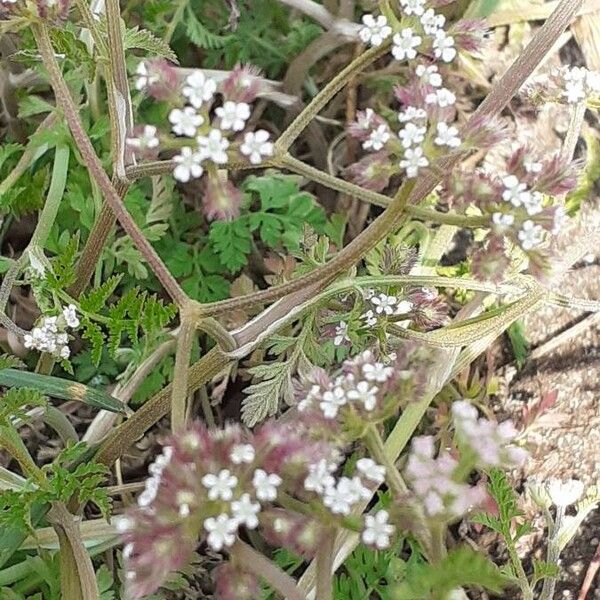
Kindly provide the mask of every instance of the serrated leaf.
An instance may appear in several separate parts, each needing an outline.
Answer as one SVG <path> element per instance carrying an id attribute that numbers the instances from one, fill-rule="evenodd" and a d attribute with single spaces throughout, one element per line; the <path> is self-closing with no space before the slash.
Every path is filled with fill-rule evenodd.
<path id="1" fill-rule="evenodd" d="M 219 36 L 209 31 L 197 18 L 193 11 L 191 5 L 187 5 L 184 22 L 187 34 L 191 42 L 204 49 L 215 49 L 222 48 L 229 40 L 231 36 Z"/>
<path id="2" fill-rule="evenodd" d="M 65 28 L 52 28 L 49 32 L 56 52 L 63 54 L 77 67 L 83 67 L 87 80 L 91 80 L 95 72 L 96 64 L 92 56 L 91 56 L 85 43 L 75 36 L 73 32 Z"/>
<path id="3" fill-rule="evenodd" d="M 165 58 L 179 65 L 177 56 L 167 43 L 153 34 L 153 33 L 145 29 L 141 29 L 137 26 L 126 30 L 123 39 L 124 50 L 133 49 L 139 49 L 143 50 L 149 55 L 157 56 Z"/>
<path id="4" fill-rule="evenodd" d="M 82 312 L 98 313 L 104 306 L 122 279 L 122 275 L 119 275 L 110 277 L 100 286 L 89 291 L 80 296 L 79 302 Z"/>
<path id="5" fill-rule="evenodd" d="M 222 263 L 232 274 L 238 272 L 247 262 L 247 257 L 250 253 L 252 248 L 252 236 L 243 220 L 237 220 L 228 222 L 224 221 L 217 221 L 212 223 L 209 233 L 209 239 L 213 249 L 218 256 Z"/>
<path id="6" fill-rule="evenodd" d="M 265 365 L 260 365 L 248 370 L 251 374 L 262 379 L 259 383 L 251 384 L 245 391 L 247 396 L 242 403 L 242 420 L 247 426 L 251 427 L 276 413 L 281 396 L 289 396 L 293 394 L 291 365 L 290 361 L 272 363 Z"/>

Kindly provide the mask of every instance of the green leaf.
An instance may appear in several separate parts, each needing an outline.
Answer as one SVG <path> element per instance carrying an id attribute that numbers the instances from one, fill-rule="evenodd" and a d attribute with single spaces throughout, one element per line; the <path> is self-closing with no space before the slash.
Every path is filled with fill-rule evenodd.
<path id="1" fill-rule="evenodd" d="M 493 593 L 500 593 L 509 581 L 492 562 L 483 555 L 467 547 L 460 547 L 450 552 L 440 563 L 434 565 L 423 562 L 411 565 L 406 574 L 406 578 L 393 590 L 392 595 L 393 600 L 419 600 L 442 599 L 455 588 L 471 586 L 484 589 Z"/>
<path id="2" fill-rule="evenodd" d="M 216 221 L 212 223 L 209 233 L 209 239 L 213 249 L 218 256 L 224 266 L 233 274 L 240 270 L 247 262 L 247 256 L 251 253 L 252 245 L 252 236 L 243 220 L 238 219 L 230 222 L 222 221 Z"/>
<path id="3" fill-rule="evenodd" d="M 100 311 L 104 306 L 122 279 L 121 275 L 110 277 L 100 286 L 91 290 L 88 292 L 81 295 L 79 301 L 80 307 L 83 312 L 90 312 L 95 313 Z"/>
<path id="4" fill-rule="evenodd" d="M 195 44 L 201 48 L 208 49 L 215 49 L 222 48 L 229 40 L 231 36 L 219 36 L 209 31 L 197 18 L 189 4 L 186 9 L 184 23 L 188 37 Z"/>
<path id="5" fill-rule="evenodd" d="M 520 319 L 509 326 L 507 330 L 507 334 L 509 338 L 515 359 L 519 369 L 522 368 L 528 355 L 529 343 L 527 337 L 523 320 Z"/>
<path id="6" fill-rule="evenodd" d="M 125 413 L 127 409 L 119 400 L 100 390 L 94 389 L 79 383 L 56 377 L 7 368 L 0 370 L 0 385 L 13 388 L 32 388 L 49 396 L 65 400 L 82 402 L 93 407 L 117 413 Z"/>
<path id="7" fill-rule="evenodd" d="M 145 51 L 147 55 L 163 57 L 177 64 L 179 62 L 177 56 L 166 42 L 156 36 L 151 32 L 145 29 L 141 29 L 137 26 L 126 30 L 123 40 L 124 50 L 133 49 L 140 49 Z"/>
<path id="8" fill-rule="evenodd" d="M 93 76 L 96 68 L 96 64 L 89 52 L 86 44 L 82 41 L 71 31 L 62 26 L 61 28 L 53 28 L 49 30 L 52 41 L 56 52 L 65 55 L 77 67 L 83 67 L 85 76 L 89 81 Z"/>

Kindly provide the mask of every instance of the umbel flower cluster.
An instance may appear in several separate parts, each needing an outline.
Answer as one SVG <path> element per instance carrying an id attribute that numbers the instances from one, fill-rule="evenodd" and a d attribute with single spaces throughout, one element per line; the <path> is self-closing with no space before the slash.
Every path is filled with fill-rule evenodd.
<path id="1" fill-rule="evenodd" d="M 68 359 L 70 354 L 68 329 L 75 329 L 79 327 L 80 323 L 75 306 L 71 304 L 62 310 L 58 316 L 49 316 L 43 317 L 39 325 L 33 328 L 29 334 L 25 334 L 24 339 L 24 343 L 25 347 L 48 353 L 60 359 Z"/>
<path id="2" fill-rule="evenodd" d="M 492 147 L 506 136 L 499 123 L 482 121 L 468 128 L 457 121 L 457 97 L 451 88 L 453 65 L 459 52 L 476 53 L 483 46 L 485 29 L 482 21 L 460 20 L 445 31 L 445 18 L 422 0 L 401 0 L 402 18 L 395 34 L 385 16 L 364 15 L 360 37 L 366 43 L 378 47 L 391 37 L 391 55 L 403 66 L 406 82 L 393 90 L 400 107 L 395 117 L 383 117 L 370 107 L 358 112 L 356 120 L 348 125 L 348 134 L 360 141 L 367 155 L 345 169 L 347 176 L 361 187 L 380 192 L 385 191 L 394 175 L 414 179 L 425 169 L 434 168 L 438 159 L 458 151 Z M 517 148 L 507 162 L 504 172 L 490 173 L 482 168 L 468 171 L 453 171 L 445 177 L 440 195 L 450 207 L 463 210 L 465 216 L 479 213 L 483 219 L 479 225 L 488 229 L 488 234 L 473 260 L 473 271 L 482 278 L 500 280 L 509 266 L 509 250 L 517 246 L 528 261 L 530 273 L 542 277 L 548 274 L 551 256 L 549 248 L 550 237 L 560 231 L 567 219 L 565 208 L 560 199 L 576 185 L 576 169 L 558 156 L 540 157 L 528 147 Z M 562 81 L 555 84 L 557 99 L 578 102 L 598 93 L 600 76 L 585 69 L 570 69 L 561 74 Z"/>
<path id="3" fill-rule="evenodd" d="M 221 83 L 199 71 L 194 71 L 182 80 L 175 69 L 163 60 L 150 63 L 143 62 L 138 65 L 136 87 L 158 99 L 167 100 L 174 106 L 169 114 L 172 136 L 160 134 L 155 126 L 147 125 L 142 128 L 136 137 L 128 139 L 127 144 L 139 154 L 147 158 L 156 156 L 159 150 L 178 150 L 173 159 L 175 165 L 173 173 L 176 180 L 184 183 L 202 178 L 204 187 L 203 206 L 208 219 L 230 219 L 238 214 L 242 194 L 229 179 L 225 170 L 230 163 L 234 161 L 259 165 L 273 154 L 273 147 L 267 130 L 247 131 L 247 123 L 251 115 L 251 104 L 256 98 L 260 90 L 258 72 L 250 67 L 236 67 Z"/>

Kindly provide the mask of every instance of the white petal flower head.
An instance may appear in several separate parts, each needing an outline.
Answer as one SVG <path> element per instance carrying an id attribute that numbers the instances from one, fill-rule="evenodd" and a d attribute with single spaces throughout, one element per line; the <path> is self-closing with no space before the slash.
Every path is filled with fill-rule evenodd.
<path id="1" fill-rule="evenodd" d="M 188 137 L 194 137 L 197 132 L 197 128 L 203 124 L 204 118 L 196 112 L 196 110 L 192 107 L 188 106 L 181 109 L 176 108 L 171 111 L 169 115 L 169 120 L 172 125 L 172 131 L 177 135 L 182 135 Z"/>
<path id="2" fill-rule="evenodd" d="M 137 65 L 136 72 L 137 77 L 135 86 L 137 90 L 141 91 L 159 81 L 159 78 L 157 74 L 153 74 L 148 68 L 147 64 L 144 62 L 142 62 Z"/>
<path id="3" fill-rule="evenodd" d="M 277 497 L 277 488 L 282 483 L 282 479 L 276 474 L 267 474 L 263 469 L 257 469 L 254 473 L 252 482 L 258 499 L 264 501 L 274 501 Z"/>
<path id="4" fill-rule="evenodd" d="M 445 17 L 440 14 L 436 14 L 433 9 L 429 9 L 424 12 L 420 19 L 422 25 L 425 33 L 428 35 L 436 35 L 437 31 L 443 28 L 445 23 Z"/>
<path id="5" fill-rule="evenodd" d="M 155 126 L 145 125 L 141 135 L 135 138 L 127 138 L 127 145 L 133 148 L 140 150 L 156 148 L 159 144 L 159 140 L 157 136 L 157 129 Z"/>
<path id="6" fill-rule="evenodd" d="M 508 176 L 503 178 L 502 182 L 504 187 L 503 196 L 503 200 L 510 202 L 513 206 L 517 207 L 521 205 L 523 201 L 523 194 L 526 193 L 527 188 L 526 184 L 520 182 L 517 177 L 513 175 Z"/>
<path id="7" fill-rule="evenodd" d="M 222 132 L 218 129 L 212 129 L 207 136 L 197 136 L 198 150 L 203 159 L 209 159 L 217 164 L 226 164 L 228 161 L 228 157 L 226 151 L 229 146 L 229 141 L 223 137 Z"/>
<path id="8" fill-rule="evenodd" d="M 524 160 L 524 167 L 527 173 L 537 174 L 541 173 L 544 165 L 540 162 L 532 160 Z"/>
<path id="9" fill-rule="evenodd" d="M 386 470 L 384 466 L 379 465 L 369 458 L 362 458 L 357 461 L 356 468 L 363 477 L 379 485 L 383 483 L 385 479 L 385 474 Z"/>
<path id="10" fill-rule="evenodd" d="M 212 549 L 216 551 L 220 551 L 225 547 L 231 546 L 234 542 L 238 526 L 238 522 L 235 518 L 231 518 L 225 513 L 221 513 L 217 518 L 212 517 L 204 520 L 204 528 L 208 533 L 207 542 Z"/>
<path id="11" fill-rule="evenodd" d="M 221 129 L 225 130 L 242 131 L 244 128 L 247 120 L 250 116 L 250 106 L 246 103 L 242 102 L 238 103 L 231 101 L 227 101 L 220 107 L 216 108 L 215 113 L 221 120 L 220 125 Z"/>
<path id="12" fill-rule="evenodd" d="M 304 482 L 304 488 L 308 491 L 313 491 L 319 494 L 324 493 L 326 489 L 332 487 L 335 483 L 335 479 L 331 473 L 336 470 L 336 465 L 333 463 L 328 463 L 325 459 L 321 459 L 318 463 L 309 466 L 309 473 Z"/>
<path id="13" fill-rule="evenodd" d="M 407 123 L 405 127 L 399 132 L 399 136 L 402 141 L 403 148 L 407 149 L 413 146 L 421 144 L 424 140 L 426 132 L 426 127 L 416 125 L 413 123 Z"/>
<path id="14" fill-rule="evenodd" d="M 427 66 L 423 65 L 418 65 L 415 72 L 417 76 L 423 84 L 432 86 L 433 87 L 442 87 L 442 78 L 440 74 L 436 65 L 431 65 Z"/>
<path id="15" fill-rule="evenodd" d="M 522 195 L 522 199 L 523 205 L 527 212 L 529 216 L 533 216 L 542 212 L 543 206 L 544 196 L 540 192 L 534 191 Z"/>
<path id="16" fill-rule="evenodd" d="M 564 97 L 565 96 L 568 103 L 572 104 L 576 104 L 582 101 L 586 98 L 585 85 L 580 81 L 569 81 L 565 83 Z"/>
<path id="17" fill-rule="evenodd" d="M 76 328 L 80 326 L 80 321 L 77 315 L 76 308 L 74 304 L 70 304 L 65 308 L 64 308 L 62 312 L 66 325 L 71 328 Z"/>
<path id="18" fill-rule="evenodd" d="M 368 311 L 364 313 L 361 317 L 365 322 L 366 326 L 371 327 L 375 326 L 377 323 L 377 318 L 374 313 L 373 310 L 368 310 Z"/>
<path id="19" fill-rule="evenodd" d="M 273 152 L 273 143 L 269 141 L 270 134 L 265 130 L 261 129 L 254 132 L 249 132 L 245 134 L 243 143 L 240 146 L 240 152 L 249 158 L 250 162 L 255 165 L 262 163 L 264 157 L 272 156 Z"/>
<path id="20" fill-rule="evenodd" d="M 569 221 L 569 217 L 566 210 L 564 206 L 560 205 L 556 209 L 554 217 L 552 232 L 555 235 L 559 233 L 565 226 Z"/>
<path id="21" fill-rule="evenodd" d="M 375 312 L 378 314 L 385 314 L 389 315 L 393 314 L 394 310 L 394 306 L 397 304 L 398 300 L 395 296 L 389 296 L 383 293 L 375 296 L 370 300 L 375 307 Z"/>
<path id="22" fill-rule="evenodd" d="M 506 214 L 498 212 L 492 213 L 492 221 L 496 229 L 502 231 L 508 230 L 514 223 L 514 216 L 510 214 Z"/>
<path id="23" fill-rule="evenodd" d="M 231 504 L 232 517 L 237 521 L 238 526 L 243 525 L 250 529 L 255 529 L 258 525 L 259 522 L 257 516 L 260 511 L 260 504 L 257 502 L 252 502 L 250 494 L 244 493 L 239 500 L 233 501 Z"/>
<path id="24" fill-rule="evenodd" d="M 372 131 L 367 139 L 363 143 L 363 149 L 377 151 L 381 150 L 384 146 L 390 139 L 390 133 L 387 125 L 383 124 Z"/>
<path id="25" fill-rule="evenodd" d="M 371 14 L 367 14 L 362 17 L 363 26 L 359 31 L 359 36 L 362 42 L 366 44 L 369 44 L 374 47 L 379 47 L 387 37 L 391 36 L 392 30 L 388 23 L 386 17 L 382 15 L 375 17 Z"/>
<path id="26" fill-rule="evenodd" d="M 418 121 L 423 121 L 427 120 L 427 113 L 424 109 L 411 106 L 407 106 L 404 111 L 400 112 L 398 116 L 399 121 L 403 123 Z"/>
<path id="27" fill-rule="evenodd" d="M 555 479 L 551 479 L 547 485 L 547 490 L 551 500 L 557 507 L 566 507 L 577 502 L 582 496 L 584 492 L 584 486 L 582 482 L 577 480 L 572 479 L 565 482 Z"/>
<path id="28" fill-rule="evenodd" d="M 399 61 L 416 58 L 417 54 L 417 48 L 422 44 L 422 38 L 413 32 L 412 28 L 404 28 L 401 32 L 394 35 L 393 38 L 392 55 Z"/>
<path id="29" fill-rule="evenodd" d="M 253 463 L 255 456 L 255 451 L 254 447 L 250 444 L 236 444 L 231 450 L 230 454 L 230 458 L 233 463 L 237 465 L 247 463 Z"/>
<path id="30" fill-rule="evenodd" d="M 437 135 L 434 140 L 434 143 L 439 146 L 444 146 L 452 148 L 457 148 L 462 144 L 457 127 L 449 126 L 443 122 L 437 123 Z"/>
<path id="31" fill-rule="evenodd" d="M 363 542 L 368 545 L 373 546 L 381 550 L 390 547 L 390 537 L 395 533 L 395 527 L 389 523 L 389 513 L 385 510 L 380 510 L 374 515 L 366 515 L 365 520 L 365 527 L 362 533 L 361 538 Z"/>
<path id="32" fill-rule="evenodd" d="M 400 0 L 403 12 L 408 15 L 415 15 L 420 16 L 424 14 L 425 10 L 425 0 Z"/>
<path id="33" fill-rule="evenodd" d="M 187 97 L 190 103 L 194 108 L 199 109 L 204 102 L 208 102 L 212 100 L 216 91 L 216 84 L 214 80 L 206 77 L 201 71 L 195 71 L 187 77 L 182 92 L 185 97 Z"/>
<path id="34" fill-rule="evenodd" d="M 456 103 L 456 97 L 451 91 L 446 88 L 441 88 L 427 95 L 425 100 L 427 104 L 437 105 L 441 108 L 444 108 L 452 106 Z"/>
<path id="35" fill-rule="evenodd" d="M 362 381 L 357 384 L 355 389 L 348 391 L 347 395 L 348 399 L 362 403 L 364 407 L 367 411 L 373 411 L 377 404 L 377 394 L 379 390 L 376 386 L 372 386 L 368 381 Z"/>
<path id="36" fill-rule="evenodd" d="M 382 383 L 388 381 L 393 374 L 393 368 L 385 365 L 379 361 L 375 363 L 367 363 L 362 366 L 362 371 L 366 380 Z"/>
<path id="37" fill-rule="evenodd" d="M 334 346 L 340 346 L 346 341 L 350 341 L 348 334 L 348 324 L 344 321 L 340 321 L 340 323 L 336 326 L 334 342 Z"/>
<path id="38" fill-rule="evenodd" d="M 348 477 L 342 477 L 335 487 L 330 487 L 325 490 L 323 501 L 324 505 L 328 507 L 333 514 L 349 515 L 353 504 L 357 501 L 356 495 L 351 493 L 353 485 Z"/>
<path id="39" fill-rule="evenodd" d="M 233 490 L 236 486 L 238 482 L 238 478 L 227 469 L 222 469 L 216 475 L 211 473 L 206 474 L 202 479 L 202 483 L 208 490 L 208 496 L 210 500 L 215 500 L 219 499 L 227 501 L 231 500 L 233 496 Z"/>
<path id="40" fill-rule="evenodd" d="M 340 407 L 347 403 L 347 398 L 346 393 L 342 387 L 337 386 L 330 390 L 324 392 L 322 400 L 319 404 L 325 418 L 330 419 L 336 418 Z"/>
<path id="41" fill-rule="evenodd" d="M 420 169 L 427 167 L 429 163 L 428 159 L 424 156 L 423 149 L 419 147 L 412 149 L 408 149 L 405 151 L 404 158 L 400 163 L 400 167 L 405 170 L 408 178 L 414 178 L 418 176 Z"/>
<path id="42" fill-rule="evenodd" d="M 522 248 L 527 251 L 531 250 L 541 244 L 543 240 L 543 228 L 530 220 L 523 222 L 522 228 L 518 234 L 518 239 L 520 240 Z"/>
<path id="43" fill-rule="evenodd" d="M 444 62 L 449 63 L 453 61 L 457 55 L 454 38 L 442 30 L 438 30 L 433 41 L 433 48 L 435 57 L 440 59 Z"/>
<path id="44" fill-rule="evenodd" d="M 355 476 L 351 478 L 346 477 L 342 477 L 338 483 L 338 488 L 345 491 L 349 499 L 350 503 L 354 504 L 362 500 L 369 500 L 373 494 L 368 488 L 364 486 L 360 476 Z"/>
<path id="45" fill-rule="evenodd" d="M 177 155 L 172 159 L 176 164 L 176 166 L 173 173 L 176 180 L 184 183 L 193 178 L 198 178 L 202 176 L 203 172 L 203 168 L 201 164 L 203 159 L 202 155 L 198 152 L 189 147 L 183 147 L 179 155 Z"/>

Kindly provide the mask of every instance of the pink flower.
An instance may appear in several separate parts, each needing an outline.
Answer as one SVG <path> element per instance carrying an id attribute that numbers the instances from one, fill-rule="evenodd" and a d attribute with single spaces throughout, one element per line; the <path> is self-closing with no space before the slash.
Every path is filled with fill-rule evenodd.
<path id="1" fill-rule="evenodd" d="M 235 185 L 228 180 L 222 180 L 220 177 L 211 175 L 205 178 L 205 189 L 202 202 L 204 213 L 207 219 L 212 220 L 230 220 L 238 216 L 242 198 L 242 194 Z"/>

